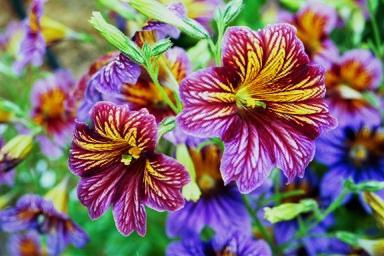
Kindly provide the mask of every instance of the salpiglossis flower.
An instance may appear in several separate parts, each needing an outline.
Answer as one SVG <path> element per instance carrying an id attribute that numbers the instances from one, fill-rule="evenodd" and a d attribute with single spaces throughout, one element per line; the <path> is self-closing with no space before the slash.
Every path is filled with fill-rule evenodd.
<path id="1" fill-rule="evenodd" d="M 373 180 L 380 181 L 384 181 L 384 133 L 383 128 L 376 126 L 359 125 L 361 126 L 349 126 L 336 129 L 321 136 L 318 142 L 318 150 L 316 153 L 316 159 L 320 162 L 326 164 L 329 168 L 328 172 L 324 175 L 321 186 L 321 191 L 322 195 L 325 199 L 332 200 L 341 192 L 345 179 L 351 178 L 356 183 Z M 382 196 L 382 191 L 377 193 Z"/>
<path id="2" fill-rule="evenodd" d="M 336 122 L 329 114 L 323 98 L 325 93 L 323 77 L 324 73 L 321 67 L 310 63 L 302 44 L 296 37 L 294 27 L 287 24 L 271 25 L 257 32 L 241 27 L 233 27 L 227 30 L 223 43 L 223 66 L 201 70 L 190 75 L 181 83 L 180 94 L 185 107 L 177 122 L 187 131 L 201 137 L 218 136 L 224 141 L 225 149 L 221 164 L 221 171 L 225 184 L 236 181 L 240 191 L 246 194 L 262 184 L 274 166 L 281 169 L 291 182 L 296 175 L 302 177 L 306 167 L 313 157 L 315 148 L 313 141 L 322 131 L 334 126 Z"/>
<path id="3" fill-rule="evenodd" d="M 78 247 L 84 246 L 88 240 L 88 236 L 77 224 L 72 221 L 65 211 L 67 202 L 61 197 L 54 198 L 54 201 L 49 200 L 40 196 L 31 194 L 28 194 L 23 196 L 19 199 L 14 207 L 0 211 L 0 228 L 5 231 L 9 232 L 26 231 L 34 231 L 47 236 L 48 255 L 58 255 L 65 249 L 68 244 L 72 244 Z M 50 191 L 59 190 L 61 195 L 65 193 L 62 189 L 62 183 L 61 183 Z"/>
<path id="4" fill-rule="evenodd" d="M 320 64 L 326 66 L 337 56 L 338 52 L 337 48 L 329 37 L 330 33 L 336 27 L 337 15 L 336 10 L 329 6 L 319 1 L 310 1 L 305 5 L 294 15 L 283 13 L 280 18 L 281 21 L 290 23 L 296 27 L 298 38 L 303 42 L 306 52 L 310 58 Z"/>
<path id="5" fill-rule="evenodd" d="M 40 143 L 42 151 L 47 155 L 53 158 L 59 157 L 62 153 L 62 149 L 70 140 L 74 126 L 74 122 L 76 114 L 76 102 L 73 97 L 74 85 L 74 81 L 71 74 L 68 71 L 60 70 L 44 79 L 39 80 L 34 84 L 31 95 L 32 109 L 31 115 L 34 122 L 43 128 L 45 135 L 38 136 L 37 139 Z"/>
<path id="6" fill-rule="evenodd" d="M 9 255 L 20 256 L 42 256 L 47 255 L 45 251 L 41 248 L 41 244 L 38 235 L 35 231 L 29 231 L 29 232 L 21 234 L 14 234 L 10 239 L 8 247 L 9 249 Z"/>
<path id="7" fill-rule="evenodd" d="M 181 207 L 184 203 L 181 193 L 181 188 L 190 180 L 183 166 L 171 158 L 154 152 L 156 141 L 156 125 L 155 118 L 144 109 L 137 111 L 129 111 L 127 105 L 118 106 L 111 103 L 101 102 L 95 105 L 91 113 L 92 128 L 83 123 L 77 123 L 71 150 L 69 163 L 71 171 L 82 178 L 78 187 L 78 198 L 88 208 L 90 216 L 94 219 L 99 217 L 106 211 L 109 206 L 113 207 L 114 218 L 118 229 L 123 235 L 128 235 L 135 230 L 142 236 L 146 233 L 146 216 L 145 205 L 157 210 L 175 210 Z"/>
<path id="8" fill-rule="evenodd" d="M 327 89 L 327 99 L 331 113 L 337 118 L 340 126 L 351 125 L 355 124 L 358 126 L 363 123 L 366 125 L 379 125 L 381 121 L 380 117 L 380 113 L 377 106 L 373 106 L 364 95 L 370 94 L 374 97 L 377 88 L 382 78 L 382 67 L 380 61 L 367 50 L 359 49 L 355 49 L 347 52 L 331 65 L 330 69 L 326 73 L 326 78 L 325 82 Z"/>

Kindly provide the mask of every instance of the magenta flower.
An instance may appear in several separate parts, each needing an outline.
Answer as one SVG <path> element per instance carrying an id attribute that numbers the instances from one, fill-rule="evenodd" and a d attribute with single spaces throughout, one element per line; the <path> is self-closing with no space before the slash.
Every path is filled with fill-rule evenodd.
<path id="1" fill-rule="evenodd" d="M 378 87 L 382 77 L 382 67 L 379 60 L 367 50 L 357 49 L 347 52 L 334 63 L 326 73 L 327 100 L 332 114 L 338 119 L 340 126 L 351 125 L 355 125 L 359 126 L 363 123 L 367 125 L 379 125 L 381 121 L 379 109 L 371 104 L 363 95 L 369 93 L 373 95 Z"/>
<path id="2" fill-rule="evenodd" d="M 305 168 L 313 158 L 315 148 L 313 140 L 323 131 L 335 125 L 335 121 L 330 115 L 323 99 L 325 93 L 324 72 L 320 66 L 310 64 L 302 44 L 296 36 L 294 27 L 287 24 L 272 25 L 257 32 L 241 27 L 232 27 L 225 34 L 223 44 L 223 66 L 201 70 L 187 77 L 181 84 L 180 93 L 185 108 L 178 118 L 178 122 L 186 131 L 200 137 L 219 136 L 226 145 L 220 168 L 225 184 L 236 180 L 240 192 L 247 193 L 262 185 L 273 167 L 280 167 L 291 182 L 296 176 L 303 177 Z"/>
<path id="3" fill-rule="evenodd" d="M 82 178 L 78 187 L 78 198 L 88 209 L 92 219 L 100 217 L 107 209 L 111 205 L 113 209 L 114 218 L 118 229 L 123 235 L 128 235 L 135 230 L 142 236 L 146 233 L 146 216 L 145 205 L 157 210 L 175 210 L 183 206 L 184 201 L 181 195 L 181 188 L 189 182 L 189 177 L 183 166 L 171 158 L 154 152 L 155 148 L 157 135 L 155 118 L 144 109 L 137 111 L 129 111 L 126 105 L 120 106 L 104 102 L 100 102 L 95 105 L 91 113 L 92 128 L 83 123 L 77 123 L 70 155 L 69 165 L 72 171 Z"/>

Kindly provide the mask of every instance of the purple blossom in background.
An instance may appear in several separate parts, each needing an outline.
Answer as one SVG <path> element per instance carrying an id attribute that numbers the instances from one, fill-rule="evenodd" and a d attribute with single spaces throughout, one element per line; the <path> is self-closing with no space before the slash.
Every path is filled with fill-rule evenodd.
<path id="1" fill-rule="evenodd" d="M 48 201 L 41 197 L 36 195 L 24 195 L 19 199 L 14 207 L 0 211 L 0 229 L 9 232 L 13 232 L 34 230 L 41 234 L 47 235 L 48 254 L 53 255 L 58 255 L 66 248 L 68 244 L 72 244 L 77 247 L 82 247 L 88 242 L 88 235 L 64 213 L 57 211 L 51 201 Z"/>
<path id="2" fill-rule="evenodd" d="M 13 234 L 10 238 L 10 240 L 8 244 L 8 249 L 9 255 L 16 256 L 43 256 L 47 254 L 42 250 L 40 240 L 38 235 L 37 232 L 33 231 L 28 231 L 25 233 L 21 233 Z"/>
<path id="3" fill-rule="evenodd" d="M 45 0 L 32 0 L 28 13 L 28 19 L 25 25 L 25 34 L 20 46 L 19 52 L 17 56 L 16 62 L 14 64 L 14 68 L 15 72 L 19 74 L 23 70 L 26 65 L 31 64 L 34 66 L 38 66 L 42 65 L 44 56 L 46 49 L 46 43 L 44 38 L 41 32 L 41 26 L 40 21 L 43 14 L 43 9 Z"/>
<path id="4" fill-rule="evenodd" d="M 192 233 L 181 241 L 173 242 L 168 246 L 166 256 L 196 256 L 219 255 L 253 256 L 272 256 L 271 250 L 267 244 L 267 243 L 262 240 L 255 240 L 250 236 L 238 231 L 229 230 L 225 232 L 217 233 L 213 239 L 208 241 L 203 241 L 196 235 Z"/>
<path id="5" fill-rule="evenodd" d="M 363 124 L 359 126 L 351 126 L 340 128 L 325 134 L 318 141 L 318 149 L 316 155 L 316 159 L 320 162 L 327 165 L 329 169 L 322 180 L 321 189 L 321 196 L 330 203 L 341 191 L 343 183 L 346 179 L 350 178 L 356 183 L 373 180 L 378 181 L 384 181 L 384 132 L 382 128 L 377 126 L 365 126 Z"/>

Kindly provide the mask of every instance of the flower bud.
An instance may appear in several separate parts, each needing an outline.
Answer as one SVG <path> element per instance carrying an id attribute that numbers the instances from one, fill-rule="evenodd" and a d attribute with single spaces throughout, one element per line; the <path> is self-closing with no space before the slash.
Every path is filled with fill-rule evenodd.
<path id="1" fill-rule="evenodd" d="M 240 13 L 243 6 L 243 1 L 241 0 L 232 0 L 225 6 L 223 14 L 223 22 L 226 26 L 227 25 L 235 19 L 239 14 Z"/>
<path id="2" fill-rule="evenodd" d="M 384 249 L 384 239 L 369 240 L 367 239 L 359 239 L 357 244 L 358 244 L 359 247 L 363 249 L 370 255 L 376 255 L 378 256 L 383 255 Z"/>
<path id="3" fill-rule="evenodd" d="M 269 222 L 274 223 L 291 220 L 298 216 L 299 214 L 309 212 L 317 208 L 317 202 L 311 199 L 305 199 L 307 200 L 303 200 L 298 203 L 285 203 L 278 206 L 272 208 L 266 207 L 264 209 L 264 216 Z"/>
<path id="4" fill-rule="evenodd" d="M 198 39 L 207 38 L 209 37 L 209 34 L 204 27 L 197 22 L 191 19 L 187 18 L 183 18 L 179 16 L 170 10 L 165 6 L 159 2 L 155 0 L 124 0 L 127 2 L 134 8 L 141 13 L 149 18 L 163 22 L 174 26 L 191 36 Z"/>
<path id="5" fill-rule="evenodd" d="M 364 194 L 364 198 L 367 203 L 372 210 L 373 211 L 373 215 L 375 218 L 379 226 L 383 229 L 384 229 L 384 202 L 379 196 L 374 193 L 370 192 L 365 192 Z"/>
<path id="6" fill-rule="evenodd" d="M 355 183 L 351 180 L 347 180 L 344 185 L 346 188 L 352 192 L 356 193 L 361 192 L 376 192 L 384 189 L 384 182 L 374 181 L 372 181 L 362 182 L 358 184 Z"/>
<path id="7" fill-rule="evenodd" d="M 24 159 L 30 152 L 32 148 L 33 136 L 29 135 L 18 135 L 12 139 L 0 149 L 0 171 L 6 172 L 12 169 Z"/>
<path id="8" fill-rule="evenodd" d="M 119 50 L 125 54 L 131 59 L 136 62 L 140 64 L 144 64 L 144 58 L 140 49 L 134 42 L 127 37 L 117 28 L 110 24 L 105 21 L 100 12 L 93 12 L 90 22 L 97 30 L 101 32 L 102 36 L 111 44 Z"/>
<path id="9" fill-rule="evenodd" d="M 57 211 L 61 212 L 62 213 L 66 213 L 67 211 L 69 196 L 68 192 L 68 188 L 69 178 L 65 177 L 61 182 L 47 192 L 44 198 L 52 202 Z"/>
<path id="10" fill-rule="evenodd" d="M 152 56 L 157 56 L 162 54 L 172 47 L 173 44 L 172 44 L 171 40 L 167 38 L 168 39 L 159 40 L 161 41 L 156 42 L 154 46 L 152 46 Z"/>
<path id="11" fill-rule="evenodd" d="M 200 189 L 196 183 L 196 173 L 193 161 L 185 144 L 180 144 L 176 146 L 176 158 L 180 163 L 184 165 L 188 172 L 191 178 L 191 182 L 186 185 L 183 189 L 182 192 L 185 199 L 195 201 L 195 202 L 200 198 L 201 194 L 201 193 Z"/>

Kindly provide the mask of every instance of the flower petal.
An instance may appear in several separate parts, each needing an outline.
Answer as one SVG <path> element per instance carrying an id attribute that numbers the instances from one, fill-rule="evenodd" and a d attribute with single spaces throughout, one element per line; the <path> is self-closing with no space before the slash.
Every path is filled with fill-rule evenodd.
<path id="1" fill-rule="evenodd" d="M 124 235 L 126 236 L 130 235 L 133 231 L 137 231 L 140 236 L 144 236 L 146 232 L 146 213 L 144 203 L 143 205 L 141 201 L 142 193 L 143 192 L 141 187 L 142 179 L 142 174 L 144 166 L 140 163 L 141 164 L 132 164 L 127 171 L 130 173 L 124 176 L 123 180 L 117 184 L 114 201 L 113 210 L 113 214 L 117 229 Z"/>
<path id="2" fill-rule="evenodd" d="M 189 132 L 192 132 L 198 136 L 204 137 L 221 135 L 231 124 L 236 116 L 237 112 L 235 101 L 233 84 L 236 84 L 235 77 L 229 77 L 230 71 L 223 68 L 209 68 L 194 73 L 187 77 L 182 83 L 180 88 L 180 92 L 184 105 L 184 111 L 178 117 L 178 122 L 182 128 Z"/>
<path id="3" fill-rule="evenodd" d="M 156 123 L 154 117 L 148 114 L 147 110 L 143 109 L 139 111 L 129 111 L 126 105 L 120 106 L 105 102 L 100 102 L 95 105 L 91 114 L 91 118 L 94 122 L 94 130 L 89 128 L 86 124 L 78 123 L 75 132 L 71 150 L 69 163 L 72 171 L 79 175 L 83 175 L 92 169 L 106 168 L 112 164 L 120 162 L 123 154 L 128 150 L 130 146 L 134 145 L 141 149 L 142 152 L 153 151 L 156 143 Z"/>
<path id="4" fill-rule="evenodd" d="M 140 65 L 137 64 L 132 61 L 126 56 L 121 53 L 112 60 L 112 61 L 103 67 L 94 75 L 90 81 L 90 83 L 94 83 L 96 88 L 100 91 L 106 93 L 119 93 L 122 84 L 127 83 L 133 84 L 136 83 L 141 71 Z"/>
<path id="5" fill-rule="evenodd" d="M 77 189 L 78 197 L 81 203 L 87 207 L 91 218 L 95 219 L 101 216 L 105 212 L 112 202 L 114 195 L 116 186 L 124 174 L 125 170 L 123 164 L 119 164 L 106 171 L 99 171 L 98 173 L 88 177 L 85 177 L 81 179 Z"/>
<path id="6" fill-rule="evenodd" d="M 155 154 L 147 158 L 144 174 L 144 202 L 150 207 L 159 211 L 166 210 L 174 211 L 184 205 L 184 200 L 181 194 L 181 188 L 189 182 L 189 176 L 184 167 L 175 160 L 161 154 Z"/>

